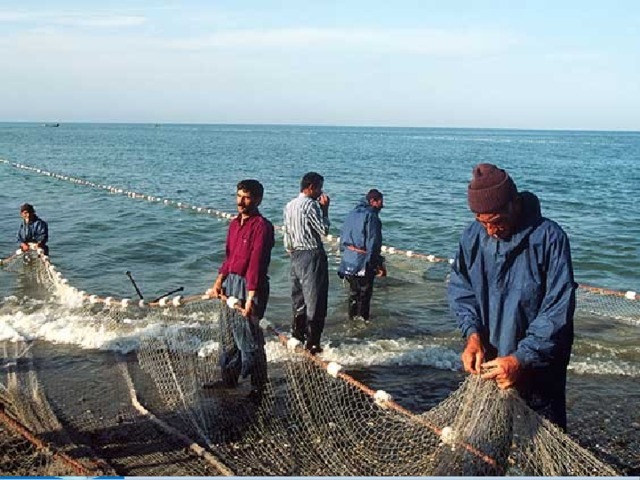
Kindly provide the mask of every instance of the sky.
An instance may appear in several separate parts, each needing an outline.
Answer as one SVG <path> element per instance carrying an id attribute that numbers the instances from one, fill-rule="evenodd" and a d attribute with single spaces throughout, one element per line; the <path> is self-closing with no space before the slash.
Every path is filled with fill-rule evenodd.
<path id="1" fill-rule="evenodd" d="M 77 122 L 223 123 L 552 129 L 640 131 L 640 1 L 500 0 L 331 0 L 85 1 L 3 0 L 0 5 L 0 121 Z"/>

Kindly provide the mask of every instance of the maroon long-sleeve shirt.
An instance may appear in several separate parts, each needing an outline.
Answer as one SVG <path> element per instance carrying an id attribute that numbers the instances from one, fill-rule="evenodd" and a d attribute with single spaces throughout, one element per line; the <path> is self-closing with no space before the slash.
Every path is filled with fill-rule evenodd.
<path id="1" fill-rule="evenodd" d="M 246 219 L 242 225 L 240 214 L 232 221 L 229 227 L 226 244 L 226 258 L 219 270 L 220 274 L 227 275 L 232 273 L 245 277 L 247 290 L 256 290 L 266 279 L 271 256 L 271 251 L 274 245 L 274 228 L 270 221 L 265 218 L 259 213 Z"/>

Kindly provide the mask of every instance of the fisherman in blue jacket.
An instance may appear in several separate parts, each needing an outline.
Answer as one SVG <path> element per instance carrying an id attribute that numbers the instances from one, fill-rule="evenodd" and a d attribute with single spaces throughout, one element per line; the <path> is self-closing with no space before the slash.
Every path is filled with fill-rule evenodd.
<path id="1" fill-rule="evenodd" d="M 462 234 L 448 289 L 449 302 L 466 342 L 462 360 L 465 371 L 496 381 L 501 390 L 515 387 L 531 408 L 566 430 L 566 373 L 573 341 L 573 321 L 575 306 L 575 284 L 568 237 L 559 225 L 541 215 L 538 197 L 528 192 L 518 192 L 515 183 L 505 171 L 491 164 L 480 164 L 473 168 L 473 176 L 468 188 L 468 205 L 477 218 Z"/>
<path id="2" fill-rule="evenodd" d="M 375 276 L 386 276 L 386 269 L 384 265 L 384 259 L 380 254 L 382 243 L 382 226 L 379 216 L 379 212 L 384 206 L 383 195 L 378 189 L 372 189 L 367 194 L 348 215 L 343 225 L 340 238 L 341 261 L 338 272 L 339 276 L 347 280 L 350 286 L 348 314 L 350 319 L 359 317 L 365 321 L 369 321 L 370 315 L 370 304 Z"/>
<path id="3" fill-rule="evenodd" d="M 37 248 L 41 248 L 47 256 L 49 251 L 47 244 L 48 240 L 48 224 L 37 216 L 34 207 L 30 204 L 26 203 L 20 206 L 20 214 L 23 220 L 19 228 L 17 235 L 17 240 L 20 244 L 21 251 L 28 251 L 31 243 Z"/>

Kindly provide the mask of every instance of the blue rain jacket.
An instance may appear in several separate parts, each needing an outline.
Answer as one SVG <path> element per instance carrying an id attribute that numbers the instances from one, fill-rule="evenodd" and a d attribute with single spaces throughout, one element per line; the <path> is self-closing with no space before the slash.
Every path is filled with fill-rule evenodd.
<path id="1" fill-rule="evenodd" d="M 48 226 L 45 221 L 36 216 L 32 222 L 28 223 L 23 221 L 20 226 L 17 235 L 17 241 L 20 243 L 39 243 L 45 252 L 46 254 L 48 251 L 47 243 L 48 239 Z"/>
<path id="2" fill-rule="evenodd" d="M 342 227 L 340 241 L 341 262 L 338 271 L 341 276 L 362 274 L 372 272 L 383 263 L 383 258 L 380 254 L 382 243 L 382 225 L 377 210 L 370 206 L 364 197 L 348 215 Z M 355 251 L 347 247 L 354 247 L 361 252 Z"/>
<path id="3" fill-rule="evenodd" d="M 476 332 L 481 336 L 487 359 L 514 354 L 524 367 L 547 367 L 552 376 L 566 374 L 573 338 L 573 319 L 575 307 L 575 285 L 568 237 L 558 224 L 541 216 L 538 198 L 530 192 L 522 192 L 523 218 L 515 233 L 507 241 L 490 237 L 482 225 L 476 220 L 463 231 L 448 287 L 449 303 L 464 337 Z"/>

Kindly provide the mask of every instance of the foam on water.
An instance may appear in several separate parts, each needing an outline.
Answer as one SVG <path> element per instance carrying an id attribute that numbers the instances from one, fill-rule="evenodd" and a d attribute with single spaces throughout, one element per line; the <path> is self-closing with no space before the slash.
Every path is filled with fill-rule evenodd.
<path id="1" fill-rule="evenodd" d="M 193 352 L 202 357 L 207 357 L 217 351 L 219 344 L 211 339 L 204 339 L 196 333 L 204 321 L 210 322 L 217 320 L 203 317 L 202 313 L 194 313 L 185 320 L 175 323 L 165 322 L 160 318 L 140 320 L 124 317 L 117 323 L 109 324 L 98 321 L 88 313 L 78 314 L 79 294 L 73 291 L 64 298 L 64 305 L 50 305 L 41 300 L 11 296 L 5 297 L 1 303 L 0 326 L 0 340 L 18 341 L 43 340 L 59 344 L 71 344 L 87 349 L 107 350 L 125 353 L 137 350 L 142 342 L 163 338 L 172 349 L 185 352 Z M 422 366 L 444 370 L 461 370 L 461 365 L 458 339 L 425 336 L 391 338 L 353 338 L 345 337 L 333 338 L 328 332 L 323 339 L 323 360 L 335 362 L 348 367 L 387 366 Z M 581 342 L 575 349 L 569 369 L 578 374 L 616 375 L 640 377 L 640 366 L 626 358 L 638 348 L 631 346 L 620 346 L 602 345 L 596 342 Z M 270 361 L 282 360 L 285 354 L 275 338 L 267 336 L 266 349 Z"/>
<path id="2" fill-rule="evenodd" d="M 28 313 L 19 310 L 8 314 L 0 315 L 0 340 L 6 340 L 14 342 L 20 341 L 43 340 L 58 344 L 68 344 L 80 346 L 81 348 L 114 351 L 125 353 L 138 349 L 141 342 L 147 339 L 163 337 L 170 338 L 177 338 L 177 332 L 184 330 L 186 331 L 201 326 L 198 322 L 187 322 L 174 325 L 167 325 L 163 323 L 124 319 L 121 327 L 108 326 L 104 323 L 94 321 L 90 316 L 82 315 L 58 308 L 47 306 L 42 306 L 38 310 Z M 179 347 L 191 350 L 200 348 L 199 342 L 194 342 L 190 347 L 183 346 Z"/>
<path id="3" fill-rule="evenodd" d="M 448 370 L 456 370 L 461 368 L 460 354 L 449 347 L 434 343 L 434 339 L 429 337 L 420 338 L 374 339 L 367 340 L 353 339 L 334 346 L 330 340 L 324 347 L 323 360 L 334 361 L 346 366 L 394 365 L 398 366 L 411 365 L 419 365 Z"/>
<path id="4" fill-rule="evenodd" d="M 219 349 L 218 343 L 210 339 L 204 339 L 196 332 L 203 322 L 217 321 L 202 313 L 193 313 L 185 320 L 175 323 L 163 321 L 162 317 L 168 313 L 160 310 L 160 318 L 146 318 L 142 320 L 125 316 L 112 324 L 99 321 L 88 312 L 78 313 L 82 295 L 76 289 L 67 287 L 56 293 L 62 305 L 49 304 L 42 300 L 25 297 L 7 296 L 0 303 L 0 340 L 18 341 L 43 340 L 59 344 L 71 344 L 87 349 L 107 350 L 125 353 L 137 350 L 142 342 L 160 338 L 164 339 L 171 348 L 179 351 L 193 352 L 202 357 L 210 356 Z M 444 370 L 461 370 L 460 341 L 451 337 L 439 338 L 426 335 L 407 338 L 359 338 L 340 336 L 327 332 L 323 338 L 324 348 L 322 359 L 350 367 L 385 366 L 422 366 Z M 576 343 L 569 369 L 578 374 L 621 375 L 635 378 L 640 376 L 640 367 L 633 359 L 637 356 L 638 347 L 626 345 L 604 345 L 592 340 Z M 267 355 L 271 361 L 278 361 L 284 354 L 276 339 L 267 336 Z"/>
<path id="5" fill-rule="evenodd" d="M 577 359 L 573 358 L 569 365 L 569 370 L 579 374 L 612 375 L 618 375 L 631 377 L 635 378 L 640 376 L 640 367 L 639 367 L 628 362 L 622 362 L 618 360 L 599 360 L 590 358 L 584 359 Z"/>

